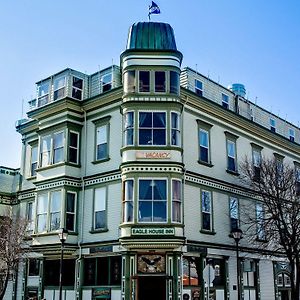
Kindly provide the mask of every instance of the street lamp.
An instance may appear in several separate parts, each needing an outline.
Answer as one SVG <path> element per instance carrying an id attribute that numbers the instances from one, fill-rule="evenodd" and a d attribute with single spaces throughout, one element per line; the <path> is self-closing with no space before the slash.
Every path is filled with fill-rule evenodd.
<path id="1" fill-rule="evenodd" d="M 61 244 L 61 249 L 60 266 L 59 283 L 59 300 L 62 300 L 62 287 L 63 269 L 63 262 L 64 248 L 64 244 L 68 236 L 68 230 L 64 228 L 60 228 L 58 232 L 58 234 Z"/>
<path id="2" fill-rule="evenodd" d="M 239 243 L 240 241 L 243 237 L 243 233 L 241 229 L 239 228 L 234 228 L 236 229 L 232 229 L 230 236 L 230 237 L 234 239 L 236 244 L 236 262 L 237 280 L 237 286 L 238 300 L 242 299 L 241 298 L 240 291 L 240 275 L 239 258 Z"/>

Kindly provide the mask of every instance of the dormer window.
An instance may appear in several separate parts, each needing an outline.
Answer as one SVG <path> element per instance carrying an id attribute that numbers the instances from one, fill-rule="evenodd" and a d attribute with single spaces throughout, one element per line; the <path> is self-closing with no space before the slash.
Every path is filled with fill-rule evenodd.
<path id="1" fill-rule="evenodd" d="M 66 76 L 62 76 L 54 79 L 53 88 L 53 100 L 55 101 L 64 97 L 65 95 L 65 94 Z"/>
<path id="2" fill-rule="evenodd" d="M 112 73 L 108 73 L 110 74 L 107 74 L 103 76 L 102 76 L 101 80 L 102 86 L 102 92 L 104 92 L 108 91 L 112 89 Z"/>
<path id="3" fill-rule="evenodd" d="M 270 119 L 270 130 L 275 133 L 276 131 L 276 123 L 275 119 L 271 118 Z"/>
<path id="4" fill-rule="evenodd" d="M 222 93 L 222 106 L 227 109 L 229 108 L 229 99 L 228 95 Z"/>
<path id="5" fill-rule="evenodd" d="M 82 100 L 83 84 L 83 79 L 73 76 L 72 83 L 72 97 L 79 100 Z"/>
<path id="6" fill-rule="evenodd" d="M 295 130 L 293 128 L 289 128 L 289 140 L 293 142 L 295 141 Z"/>
<path id="7" fill-rule="evenodd" d="M 155 92 L 166 92 L 166 73 L 163 71 L 156 71 L 155 74 Z"/>
<path id="8" fill-rule="evenodd" d="M 38 88 L 38 107 L 42 106 L 48 103 L 49 101 L 49 82 L 44 82 L 46 83 L 41 83 Z"/>
<path id="9" fill-rule="evenodd" d="M 195 93 L 200 96 L 203 96 L 203 86 L 202 82 L 196 79 L 195 80 Z"/>

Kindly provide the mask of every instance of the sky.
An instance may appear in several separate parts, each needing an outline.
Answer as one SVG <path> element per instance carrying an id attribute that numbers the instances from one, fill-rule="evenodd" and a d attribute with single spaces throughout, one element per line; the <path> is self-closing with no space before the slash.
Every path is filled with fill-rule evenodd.
<path id="1" fill-rule="evenodd" d="M 25 118 L 28 110 L 28 101 L 36 97 L 36 82 L 68 67 L 91 74 L 114 63 L 119 64 L 120 53 L 125 50 L 128 30 L 133 23 L 147 20 L 149 0 L 84 0 L 2 0 L 0 11 L 0 79 L 2 90 L 0 97 L 1 108 L 0 129 L 0 166 L 19 168 L 21 158 L 21 137 L 15 130 L 15 122 L 19 119 Z M 174 29 L 178 51 L 182 52 L 184 57 L 182 65 L 190 67 L 226 87 L 236 82 L 245 84 L 248 99 L 266 109 L 298 126 L 300 121 L 299 107 L 300 63 L 300 0 L 281 1 L 242 0 L 156 0 L 162 14 L 152 16 L 152 21 L 169 23 Z"/>

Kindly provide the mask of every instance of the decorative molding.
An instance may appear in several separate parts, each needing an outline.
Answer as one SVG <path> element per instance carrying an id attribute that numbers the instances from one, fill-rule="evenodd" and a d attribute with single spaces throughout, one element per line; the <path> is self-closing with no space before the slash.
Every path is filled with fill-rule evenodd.
<path id="1" fill-rule="evenodd" d="M 36 194 L 35 192 L 31 192 L 29 193 L 19 194 L 18 199 L 21 200 L 27 199 L 30 198 L 34 198 Z"/>
<path id="2" fill-rule="evenodd" d="M 201 185 L 215 189 L 221 190 L 230 193 L 236 194 L 247 198 L 251 198 L 260 199 L 258 196 L 253 194 L 253 193 L 243 190 L 237 186 L 235 187 L 220 183 L 211 181 L 207 179 L 202 178 L 195 176 L 189 175 L 185 175 L 184 179 L 189 182 L 195 183 Z"/>
<path id="3" fill-rule="evenodd" d="M 85 186 L 88 186 L 101 183 L 105 183 L 110 181 L 121 180 L 121 174 L 119 173 L 120 174 L 109 175 L 101 177 L 90 179 L 85 181 Z"/>
<path id="4" fill-rule="evenodd" d="M 182 168 L 176 167 L 158 166 L 152 167 L 154 166 L 134 166 L 132 167 L 126 167 L 122 168 L 122 174 L 130 172 L 169 172 L 182 174 L 183 172 Z"/>
<path id="5" fill-rule="evenodd" d="M 38 191 L 47 189 L 59 187 L 64 186 L 81 187 L 81 182 L 77 182 L 69 180 L 59 180 L 59 181 L 48 183 L 43 184 L 41 185 L 37 185 L 36 191 L 37 190 Z"/>

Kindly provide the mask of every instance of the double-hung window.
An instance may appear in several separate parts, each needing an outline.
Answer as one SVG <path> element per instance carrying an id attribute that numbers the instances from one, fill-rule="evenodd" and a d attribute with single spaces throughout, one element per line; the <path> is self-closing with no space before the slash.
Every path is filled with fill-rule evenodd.
<path id="1" fill-rule="evenodd" d="M 228 172 L 237 173 L 237 161 L 236 142 L 238 136 L 235 135 L 226 131 L 225 130 L 226 140 L 227 159 L 227 170 Z"/>
<path id="2" fill-rule="evenodd" d="M 60 228 L 61 220 L 61 191 L 55 191 L 50 193 L 50 231 L 58 230 Z"/>
<path id="3" fill-rule="evenodd" d="M 27 231 L 28 233 L 32 233 L 34 229 L 34 207 L 33 202 L 28 202 L 27 205 L 26 217 L 27 225 Z"/>
<path id="4" fill-rule="evenodd" d="M 150 71 L 139 71 L 139 92 L 150 92 Z"/>
<path id="5" fill-rule="evenodd" d="M 133 211 L 134 207 L 133 202 L 134 193 L 133 192 L 134 182 L 131 178 L 130 180 L 126 180 L 123 184 L 123 222 L 132 222 L 133 220 Z"/>
<path id="6" fill-rule="evenodd" d="M 162 71 L 155 71 L 155 92 L 166 92 L 166 72 Z"/>
<path id="7" fill-rule="evenodd" d="M 222 93 L 222 106 L 227 109 L 229 108 L 229 96 L 225 94 Z"/>
<path id="8" fill-rule="evenodd" d="M 40 163 L 41 167 L 47 166 L 50 165 L 51 161 L 51 136 L 49 135 L 41 138 L 41 142 L 40 159 Z"/>
<path id="9" fill-rule="evenodd" d="M 200 162 L 210 163 L 209 162 L 209 131 L 201 128 L 199 130 L 199 158 Z"/>
<path id="10" fill-rule="evenodd" d="M 171 145 L 178 146 L 182 145 L 181 144 L 180 125 L 181 127 L 180 120 L 180 115 L 179 113 L 171 112 Z"/>
<path id="11" fill-rule="evenodd" d="M 102 92 L 104 92 L 108 91 L 112 89 L 112 73 L 108 73 L 110 74 L 103 75 L 101 79 L 102 87 Z"/>
<path id="12" fill-rule="evenodd" d="M 293 128 L 289 128 L 289 140 L 293 142 L 295 141 L 295 130 Z"/>
<path id="13" fill-rule="evenodd" d="M 73 76 L 72 81 L 72 97 L 79 100 L 82 100 L 83 86 L 83 79 Z"/>
<path id="14" fill-rule="evenodd" d="M 38 164 L 38 148 L 36 145 L 31 147 L 31 155 L 30 172 L 30 176 L 36 176 L 36 171 Z"/>
<path id="15" fill-rule="evenodd" d="M 166 145 L 166 112 L 139 112 L 139 145 Z"/>
<path id="16" fill-rule="evenodd" d="M 235 197 L 229 197 L 229 203 L 230 221 L 230 226 L 231 230 L 239 228 L 239 202 L 237 198 Z"/>
<path id="17" fill-rule="evenodd" d="M 257 238 L 260 240 L 264 240 L 266 239 L 265 226 L 265 213 L 264 208 L 262 203 L 256 203 L 256 228 Z"/>
<path id="18" fill-rule="evenodd" d="M 64 97 L 65 95 L 66 77 L 67 76 L 62 76 L 54 79 L 53 86 L 53 101 L 58 100 Z"/>
<path id="19" fill-rule="evenodd" d="M 93 229 L 96 230 L 103 230 L 107 228 L 107 218 L 106 201 L 107 203 L 106 197 L 107 189 L 106 187 L 102 187 L 100 188 L 96 188 L 94 192 L 94 222 Z"/>
<path id="20" fill-rule="evenodd" d="M 195 93 L 200 96 L 203 96 L 203 83 L 200 81 L 196 79 L 195 80 Z"/>
<path id="21" fill-rule="evenodd" d="M 202 230 L 208 231 L 212 231 L 212 196 L 210 191 L 202 190 L 201 193 L 201 202 L 202 222 L 202 227 L 201 225 Z"/>
<path id="22" fill-rule="evenodd" d="M 103 124 L 105 125 L 98 126 L 96 130 L 96 160 L 102 160 L 108 158 L 108 124 Z"/>
<path id="23" fill-rule="evenodd" d="M 163 179 L 140 179 L 139 182 L 138 218 L 138 222 L 167 222 L 167 180 Z"/>
<path id="24" fill-rule="evenodd" d="M 77 132 L 70 131 L 69 134 L 69 162 L 73 163 L 78 164 L 79 160 L 79 133 Z"/>
<path id="25" fill-rule="evenodd" d="M 49 93 L 50 83 L 48 80 L 48 82 L 40 83 L 38 87 L 38 107 L 40 107 L 46 104 L 50 101 L 49 97 Z"/>
<path id="26" fill-rule="evenodd" d="M 55 164 L 64 161 L 64 133 L 62 132 L 58 132 L 60 133 L 54 133 L 53 136 L 53 163 Z"/>
<path id="27" fill-rule="evenodd" d="M 47 224 L 48 206 L 48 194 L 46 193 L 44 194 L 40 194 L 37 199 L 37 233 L 47 231 Z"/>
<path id="28" fill-rule="evenodd" d="M 134 112 L 132 111 L 124 114 L 124 145 L 133 145 L 134 143 Z"/>
<path id="29" fill-rule="evenodd" d="M 181 181 L 179 180 L 172 180 L 172 222 L 181 223 L 182 221 L 182 216 L 181 218 L 182 212 L 182 198 Z"/>
<path id="30" fill-rule="evenodd" d="M 261 150 L 262 148 L 253 144 L 252 145 L 252 153 L 253 171 L 253 180 L 258 181 L 260 180 L 261 164 L 262 159 L 261 156 Z"/>
<path id="31" fill-rule="evenodd" d="M 270 130 L 275 133 L 276 131 L 276 120 L 272 118 L 270 118 Z"/>
<path id="32" fill-rule="evenodd" d="M 65 213 L 66 218 L 65 223 L 65 228 L 69 231 L 75 232 L 75 226 L 76 216 L 75 211 L 76 213 L 76 198 L 77 194 L 74 192 L 67 192 L 66 197 L 66 215 Z"/>

